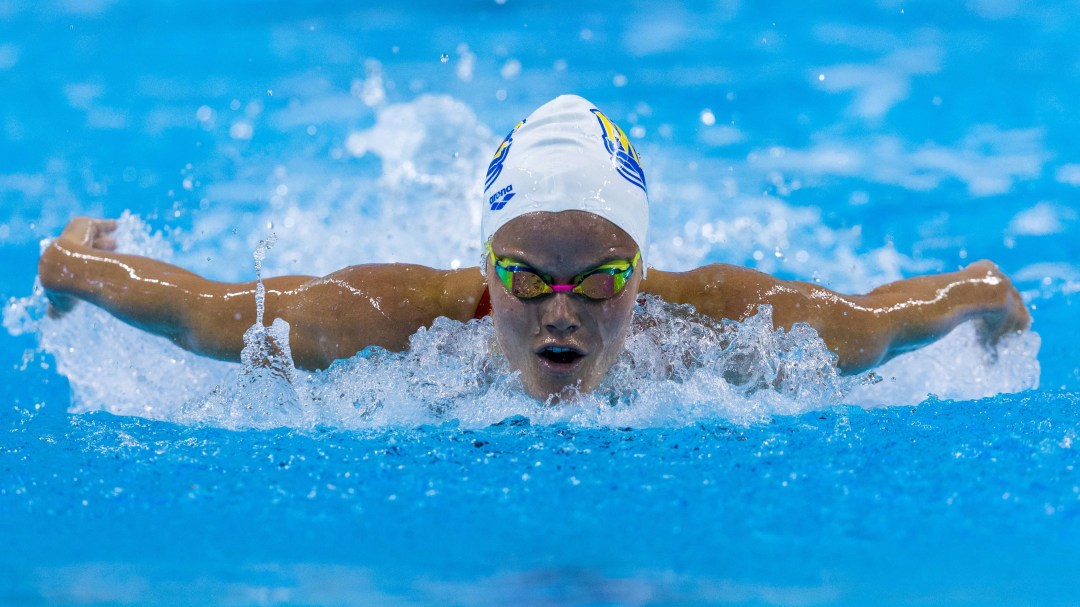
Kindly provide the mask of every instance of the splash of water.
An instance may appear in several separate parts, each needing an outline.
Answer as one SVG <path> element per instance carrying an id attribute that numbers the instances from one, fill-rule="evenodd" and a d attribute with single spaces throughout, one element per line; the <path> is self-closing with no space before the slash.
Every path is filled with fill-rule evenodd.
<path id="1" fill-rule="evenodd" d="M 412 336 L 408 350 L 398 353 L 372 347 L 321 372 L 303 373 L 292 366 L 288 323 L 276 318 L 268 328 L 260 322 L 246 332 L 241 364 L 222 363 L 184 352 L 166 340 L 144 334 L 90 305 L 79 305 L 59 321 L 44 315 L 44 295 L 39 292 L 10 304 L 5 310 L 5 326 L 12 332 L 34 332 L 72 386 L 72 411 L 106 410 L 113 413 L 232 428 L 313 427 L 374 428 L 455 422 L 467 427 L 486 426 L 519 415 L 537 424 L 568 423 L 589 426 L 679 427 L 709 418 L 751 423 L 774 415 L 795 414 L 845 402 L 868 405 L 918 403 L 930 393 L 953 398 L 974 398 L 1032 387 L 1038 379 L 1038 336 L 1030 333 L 1005 340 L 995 360 L 985 356 L 971 328 L 962 328 L 932 347 L 900 358 L 875 372 L 885 380 L 872 384 L 870 375 L 840 376 L 834 356 L 811 328 L 798 324 L 789 331 L 772 329 L 771 311 L 766 305 L 745 322 L 717 321 L 699 316 L 690 308 L 647 297 L 637 306 L 624 352 L 597 390 L 553 405 L 531 399 L 497 346 L 490 318 L 462 323 L 442 318 Z M 162 247 L 137 218 L 126 216 L 117 231 L 124 246 Z"/>
<path id="2" fill-rule="evenodd" d="M 255 327 L 262 327 L 264 323 L 265 295 L 265 287 L 263 281 L 263 269 L 262 264 L 268 252 L 277 242 L 277 233 L 271 233 L 271 235 L 265 239 L 260 241 L 256 247 L 253 254 L 256 274 L 256 310 L 257 314 Z"/>
<path id="3" fill-rule="evenodd" d="M 253 254 L 257 279 L 255 296 L 256 322 L 245 331 L 241 356 L 241 368 L 230 381 L 214 387 L 207 395 L 187 401 L 180 409 L 178 419 L 195 421 L 228 427 L 245 427 L 268 428 L 287 426 L 309 426 L 308 412 L 301 395 L 297 392 L 298 380 L 292 356 L 289 338 L 290 324 L 277 317 L 269 327 L 264 325 L 265 295 L 261 264 L 278 239 L 274 232 L 267 239 L 260 241 Z"/>
<path id="4" fill-rule="evenodd" d="M 461 324 L 442 319 L 415 335 L 405 354 L 370 349 L 314 375 L 296 371 L 288 355 L 288 325 L 278 320 L 265 328 L 263 317 L 245 337 L 244 364 L 221 363 L 184 352 L 165 339 L 147 336 L 89 305 L 79 305 L 62 320 L 48 319 L 40 286 L 31 297 L 10 300 L 4 311 L 4 326 L 13 334 L 32 333 L 72 385 L 72 411 L 106 410 L 115 413 L 231 427 L 416 425 L 450 420 L 477 426 L 522 414 L 537 424 L 564 421 L 586 424 L 677 426 L 708 417 L 747 421 L 847 402 L 866 405 L 918 403 L 931 393 L 946 398 L 968 399 L 1031 388 L 1038 383 L 1038 336 L 1030 333 L 1003 341 L 997 360 L 988 358 L 966 326 L 931 347 L 899 358 L 877 370 L 878 382 L 838 376 L 828 351 L 809 327 L 773 332 L 767 308 L 743 323 L 717 323 L 653 300 L 639 309 L 625 352 L 599 390 L 553 408 L 530 399 L 494 344 L 489 322 Z M 371 157 L 377 162 L 337 167 L 303 158 L 245 159 L 253 169 L 219 180 L 207 194 L 226 203 L 200 215 L 192 234 L 241 233 L 249 236 L 180 247 L 177 263 L 220 279 L 238 279 L 238 269 L 209 263 L 255 250 L 257 272 L 295 272 L 300 259 L 305 273 L 322 274 L 357 261 L 411 261 L 445 267 L 469 264 L 476 257 L 480 202 L 476 184 L 498 139 L 465 105 L 449 97 L 424 95 L 406 103 L 376 103 L 373 126 L 344 136 L 342 152 L 358 160 Z M 673 168 L 680 157 L 652 153 L 655 242 L 653 260 L 672 270 L 713 261 L 744 263 L 750 258 L 766 271 L 782 261 L 789 270 L 835 277 L 834 287 L 860 291 L 918 268 L 891 249 L 862 253 L 857 233 L 824 227 L 818 210 L 794 208 L 780 200 L 741 195 L 735 183 L 718 170 L 690 174 Z M 185 236 L 153 234 L 135 217 L 125 214 L 116 233 L 119 250 L 170 261 Z M 261 227 L 271 221 L 284 229 L 271 259 L 265 258 L 271 242 L 255 243 Z M 725 204 L 721 218 L 714 202 L 718 194 Z M 252 205 L 250 201 L 269 197 L 271 205 Z M 311 242 L 326 244 L 313 253 Z"/>
<path id="5" fill-rule="evenodd" d="M 622 426 L 683 425 L 704 418 L 726 418 L 746 423 L 776 413 L 795 413 L 834 403 L 862 378 L 841 378 L 818 335 L 804 326 L 789 332 L 772 330 L 771 311 L 766 305 L 747 322 L 717 322 L 702 318 L 688 308 L 647 296 L 638 306 L 626 348 L 611 374 L 593 394 L 578 394 L 555 405 L 531 399 L 497 347 L 490 319 L 462 323 L 443 318 L 412 336 L 408 350 L 398 354 L 373 347 L 324 371 L 307 374 L 296 373 L 288 358 L 288 325 L 278 319 L 271 330 L 278 352 L 270 352 L 255 326 L 245 337 L 245 361 L 233 379 L 181 407 L 172 420 L 187 423 L 207 423 L 229 427 L 322 426 L 361 428 L 439 423 L 451 420 L 468 427 L 486 426 L 514 416 L 524 416 L 534 423 L 566 422 L 590 426 Z"/>
<path id="6" fill-rule="evenodd" d="M 269 328 L 258 322 L 245 332 L 240 369 L 208 392 L 184 403 L 169 419 L 186 423 L 199 423 L 231 428 L 313 427 L 307 400 L 298 392 L 299 382 L 292 360 L 289 342 L 289 324 L 281 319 L 275 319 Z"/>
<path id="7" fill-rule="evenodd" d="M 12 300 L 4 311 L 4 325 L 11 334 L 36 334 L 40 351 L 51 355 L 58 373 L 68 378 L 72 390 L 71 411 L 76 413 L 103 410 L 122 415 L 136 415 L 158 419 L 168 419 L 181 404 L 206 392 L 208 388 L 224 380 L 233 365 L 201 357 L 182 350 L 166 339 L 149 335 L 114 318 L 94 306 L 79 304 L 58 320 L 46 315 L 47 302 L 43 291 L 38 283 L 30 296 Z M 173 255 L 173 243 L 160 233 L 154 233 L 137 217 L 125 212 L 119 219 L 115 235 L 118 250 L 169 260 Z"/>

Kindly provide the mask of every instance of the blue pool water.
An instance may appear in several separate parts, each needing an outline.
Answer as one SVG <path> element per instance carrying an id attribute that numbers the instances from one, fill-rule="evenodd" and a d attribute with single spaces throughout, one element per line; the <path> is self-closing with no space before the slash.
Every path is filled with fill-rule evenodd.
<path id="1" fill-rule="evenodd" d="M 937 604 L 990 605 L 1080 604 L 1080 402 L 1075 301 L 1080 288 L 1079 50 L 1074 37 L 1080 18 L 1073 3 L 1020 1 L 809 3 L 527 3 L 516 0 L 369 8 L 322 2 L 0 1 L 0 291 L 4 304 L 0 358 L 0 604 L 447 605 Z M 479 175 L 504 132 L 539 104 L 565 91 L 590 98 L 639 142 L 653 203 L 652 264 L 675 271 L 710 262 L 734 263 L 859 292 L 889 280 L 991 258 L 1015 279 L 1035 317 L 1033 332 L 1008 341 L 992 360 L 964 327 L 929 349 L 897 359 L 870 376 L 837 378 L 814 335 L 766 331 L 768 311 L 732 331 L 763 361 L 753 372 L 776 389 L 754 391 L 723 382 L 724 360 L 708 333 L 653 305 L 661 330 L 638 330 L 626 356 L 665 364 L 690 353 L 707 364 L 641 377 L 616 376 L 601 396 L 555 410 L 527 400 L 489 351 L 490 325 L 441 323 L 417 336 L 409 355 L 371 352 L 286 385 L 182 352 L 83 305 L 60 322 L 45 318 L 34 284 L 39 246 L 73 215 L 122 216 L 122 248 L 161 257 L 219 280 L 251 280 L 258 242 L 277 236 L 263 261 L 264 272 L 319 274 L 359 261 L 404 261 L 460 268 L 478 259 Z"/>

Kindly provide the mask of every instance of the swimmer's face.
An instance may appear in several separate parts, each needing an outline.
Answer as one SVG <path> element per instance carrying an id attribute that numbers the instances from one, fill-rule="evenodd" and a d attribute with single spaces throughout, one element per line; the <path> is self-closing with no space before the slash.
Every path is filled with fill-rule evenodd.
<path id="1" fill-rule="evenodd" d="M 519 371 L 523 384 L 530 395 L 542 400 L 575 385 L 584 392 L 593 390 L 619 356 L 627 334 L 641 278 L 641 268 L 637 266 L 621 292 L 608 300 L 590 300 L 574 293 L 557 292 L 530 299 L 518 299 L 506 289 L 489 262 L 487 272 L 497 341 L 512 366 Z M 599 216 L 580 211 L 565 211 L 560 213 L 540 212 L 523 215 L 507 223 L 494 234 L 491 243 L 495 256 L 512 258 L 551 278 L 558 284 L 570 283 L 575 276 L 606 262 L 632 259 L 638 250 L 636 243 L 625 231 Z"/>

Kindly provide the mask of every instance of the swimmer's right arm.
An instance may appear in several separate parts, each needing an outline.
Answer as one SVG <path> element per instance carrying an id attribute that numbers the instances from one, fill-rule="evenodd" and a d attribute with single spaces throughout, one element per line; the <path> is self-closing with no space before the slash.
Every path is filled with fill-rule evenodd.
<path id="1" fill-rule="evenodd" d="M 244 332 L 256 322 L 255 282 L 227 283 L 212 281 L 173 265 L 139 256 L 116 253 L 112 233 L 117 225 L 112 221 L 76 217 L 42 254 L 38 269 L 53 314 L 63 314 L 79 299 L 96 305 L 130 325 L 167 338 L 189 351 L 224 360 L 239 360 Z M 441 315 L 463 321 L 471 319 L 483 289 L 483 279 L 475 269 L 447 271 L 406 264 L 372 264 L 349 267 L 324 277 L 286 276 L 265 279 L 265 322 L 280 318 L 290 322 L 290 344 L 296 366 L 307 369 L 323 369 L 337 359 L 350 357 L 371 345 L 399 351 L 407 348 L 409 336 Z"/>

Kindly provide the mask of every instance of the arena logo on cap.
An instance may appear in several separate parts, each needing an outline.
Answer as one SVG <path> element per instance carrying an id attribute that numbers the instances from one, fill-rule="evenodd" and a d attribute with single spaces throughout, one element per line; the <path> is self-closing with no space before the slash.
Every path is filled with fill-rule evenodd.
<path id="1" fill-rule="evenodd" d="M 521 120 L 507 135 L 497 149 L 488 167 L 485 182 L 485 193 L 490 189 L 502 171 L 503 165 L 508 155 L 510 147 L 513 142 L 513 135 L 521 126 L 525 124 L 526 120 Z"/>
<path id="2" fill-rule="evenodd" d="M 506 186 L 496 193 L 489 197 L 489 204 L 492 211 L 496 211 L 502 209 L 515 195 L 512 184 Z"/>
<path id="3" fill-rule="evenodd" d="M 590 111 L 596 116 L 602 128 L 603 140 L 606 148 L 616 165 L 617 172 L 631 183 L 639 187 L 647 193 L 647 188 L 643 169 L 640 164 L 640 160 L 636 151 L 629 139 L 619 126 L 606 117 L 602 112 L 595 108 Z"/>

